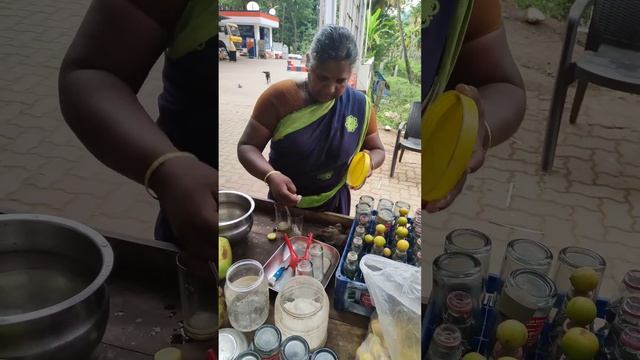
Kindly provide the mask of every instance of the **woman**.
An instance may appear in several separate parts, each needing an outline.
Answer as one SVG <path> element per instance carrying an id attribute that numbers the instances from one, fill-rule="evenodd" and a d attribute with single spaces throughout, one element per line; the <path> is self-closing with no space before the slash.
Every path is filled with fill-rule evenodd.
<path id="1" fill-rule="evenodd" d="M 488 150 L 510 138 L 518 129 L 524 115 L 526 99 L 523 81 L 508 46 L 505 29 L 502 20 L 500 0 L 454 0 L 450 1 L 426 0 L 423 4 L 423 18 L 422 39 L 424 50 L 422 61 L 422 84 L 423 104 L 425 108 L 445 89 L 454 89 L 470 97 L 475 101 L 479 111 L 480 119 L 477 144 L 467 170 L 453 190 L 441 200 L 423 204 L 423 208 L 430 212 L 435 212 L 445 209 L 452 203 L 463 188 L 467 175 L 480 169 L 484 162 Z M 461 50 L 456 53 L 461 44 Z"/>
<path id="2" fill-rule="evenodd" d="M 80 139 L 99 160 L 118 172 L 143 185 L 159 200 L 162 211 L 156 230 L 156 239 L 177 242 L 192 259 L 217 261 L 214 238 L 217 231 L 217 122 L 216 93 L 217 87 L 215 62 L 217 54 L 217 10 L 210 0 L 177 0 L 154 2 L 139 0 L 94 0 L 89 9 L 62 63 L 59 79 L 59 92 L 62 112 L 66 121 Z M 156 124 L 137 99 L 136 95 L 152 67 L 165 52 L 163 76 L 164 90 L 159 99 L 159 118 Z"/>
<path id="3" fill-rule="evenodd" d="M 237 152 L 240 161 L 248 172 L 269 185 L 268 197 L 285 205 L 344 214 L 350 214 L 350 193 L 345 181 L 347 171 L 351 158 L 361 149 L 370 156 L 372 169 L 381 167 L 385 156 L 384 147 L 378 135 L 376 117 L 367 97 L 347 85 L 358 55 L 358 50 L 353 35 L 345 27 L 329 26 L 321 29 L 314 38 L 311 46 L 308 76 L 305 81 L 286 80 L 274 84 L 261 95 L 254 108 L 253 114 L 239 142 Z M 271 150 L 268 162 L 262 155 L 263 148 L 271 140 Z"/>

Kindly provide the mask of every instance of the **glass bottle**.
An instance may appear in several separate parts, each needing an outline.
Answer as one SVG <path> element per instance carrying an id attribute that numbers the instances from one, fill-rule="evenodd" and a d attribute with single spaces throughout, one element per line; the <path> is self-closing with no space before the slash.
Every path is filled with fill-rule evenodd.
<path id="1" fill-rule="evenodd" d="M 372 254 L 376 255 L 383 256 L 384 249 L 386 242 L 383 236 L 376 236 L 374 239 L 374 243 L 372 251 Z"/>
<path id="2" fill-rule="evenodd" d="M 407 251 L 409 246 L 409 242 L 405 240 L 401 240 L 396 244 L 396 248 L 394 254 L 393 252 L 392 260 L 397 261 L 403 263 L 407 263 Z"/>
<path id="3" fill-rule="evenodd" d="M 304 259 L 299 261 L 296 267 L 295 275 L 298 276 L 308 276 L 312 277 L 313 275 L 313 268 L 311 262 L 308 260 Z"/>
<path id="4" fill-rule="evenodd" d="M 640 360 L 640 327 L 626 327 L 621 335 L 620 341 L 617 344 L 614 354 L 615 354 L 614 359 L 625 360 Z"/>
<path id="5" fill-rule="evenodd" d="M 621 334 L 622 334 L 625 327 L 636 327 L 640 326 L 640 297 L 630 296 L 625 298 L 620 308 L 619 314 L 611 325 L 609 333 L 605 341 L 605 347 L 611 349 L 619 342 Z"/>
<path id="6" fill-rule="evenodd" d="M 459 360 L 462 355 L 462 341 L 460 331 L 455 326 L 448 324 L 444 324 L 437 327 L 434 332 L 430 343 L 426 357 L 427 360 Z"/>
<path id="7" fill-rule="evenodd" d="M 362 225 L 366 226 L 369 224 L 371 217 L 371 212 L 372 208 L 369 204 L 365 203 L 360 203 L 356 205 L 355 216 L 355 217 L 360 225 Z"/>
<path id="8" fill-rule="evenodd" d="M 434 325 L 438 325 L 442 322 L 446 309 L 446 301 L 449 294 L 455 291 L 463 291 L 471 295 L 472 301 L 472 319 L 479 319 L 480 311 L 479 303 L 483 292 L 483 281 L 480 261 L 472 255 L 461 253 L 454 252 L 442 254 L 435 259 L 432 266 L 433 276 L 433 284 L 430 304 L 433 308 L 434 314 L 438 314 Z"/>
<path id="9" fill-rule="evenodd" d="M 358 225 L 355 230 L 354 237 L 354 238 L 357 237 L 363 238 L 365 236 L 366 232 L 366 227 L 363 225 Z"/>
<path id="10" fill-rule="evenodd" d="M 607 322 L 612 323 L 615 319 L 616 315 L 619 313 L 622 303 L 626 297 L 631 296 L 640 296 L 640 270 L 634 270 L 636 269 L 627 271 L 620 285 L 618 292 L 618 298 L 608 304 L 606 312 L 606 318 Z"/>
<path id="11" fill-rule="evenodd" d="M 450 324 L 454 326 L 459 330 L 461 335 L 462 347 L 466 350 L 470 349 L 470 344 L 473 334 L 473 317 L 472 319 L 473 303 L 471 297 L 467 292 L 461 291 L 453 291 L 447 296 L 446 303 L 446 307 L 447 309 L 444 318 L 444 323 Z"/>
<path id="12" fill-rule="evenodd" d="M 363 248 L 363 239 L 360 237 L 355 237 L 352 241 L 351 247 L 350 251 L 356 252 L 359 256 L 362 252 Z"/>
<path id="13" fill-rule="evenodd" d="M 355 251 L 351 251 L 347 254 L 347 258 L 345 262 L 344 269 L 344 275 L 348 278 L 352 280 L 355 280 L 358 270 L 358 255 Z"/>
<path id="14" fill-rule="evenodd" d="M 313 277 L 317 280 L 322 282 L 324 275 L 325 270 L 324 269 L 324 249 L 322 245 L 318 243 L 315 243 L 311 245 L 309 252 L 310 258 L 312 264 L 313 272 Z"/>

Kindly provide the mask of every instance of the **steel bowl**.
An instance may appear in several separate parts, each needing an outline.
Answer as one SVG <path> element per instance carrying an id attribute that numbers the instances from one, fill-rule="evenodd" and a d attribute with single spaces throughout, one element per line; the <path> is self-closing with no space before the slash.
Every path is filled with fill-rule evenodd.
<path id="1" fill-rule="evenodd" d="M 88 359 L 103 337 L 109 314 L 109 300 L 105 282 L 113 267 L 113 252 L 105 238 L 88 227 L 73 221 L 52 216 L 29 214 L 0 215 L 0 338 L 0 359 L 10 360 L 15 359 L 27 360 Z"/>
<path id="2" fill-rule="evenodd" d="M 250 232 L 253 225 L 253 212 L 255 208 L 255 202 L 251 197 L 242 193 L 234 191 L 219 191 L 219 236 L 227 238 L 231 245 L 237 244 L 245 240 L 247 236 Z"/>

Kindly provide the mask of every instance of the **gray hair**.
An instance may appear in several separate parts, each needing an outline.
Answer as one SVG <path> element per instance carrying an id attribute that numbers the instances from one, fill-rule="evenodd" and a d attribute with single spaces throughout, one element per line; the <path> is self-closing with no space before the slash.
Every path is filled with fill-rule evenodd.
<path id="1" fill-rule="evenodd" d="M 329 25 L 320 29 L 312 41 L 310 53 L 311 67 L 315 66 L 318 63 L 323 63 L 330 60 L 337 61 L 347 61 L 352 65 L 357 62 L 358 50 L 355 38 L 349 30 L 345 27 L 334 25 Z"/>

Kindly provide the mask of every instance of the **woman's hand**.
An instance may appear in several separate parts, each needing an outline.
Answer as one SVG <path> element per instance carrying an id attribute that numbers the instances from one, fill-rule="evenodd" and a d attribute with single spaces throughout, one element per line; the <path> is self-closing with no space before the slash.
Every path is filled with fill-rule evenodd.
<path id="1" fill-rule="evenodd" d="M 443 210 L 450 206 L 460 193 L 462 191 L 468 175 L 475 172 L 483 166 L 487 151 L 490 145 L 490 138 L 484 116 L 484 109 L 482 100 L 478 91 L 475 87 L 461 84 L 455 87 L 457 91 L 473 99 L 478 109 L 479 120 L 478 127 L 478 134 L 474 150 L 466 171 L 465 171 L 456 185 L 444 198 L 436 201 L 423 203 L 423 207 L 427 212 L 432 213 Z"/>
<path id="2" fill-rule="evenodd" d="M 279 172 L 275 172 L 268 177 L 267 182 L 275 201 L 281 204 L 288 206 L 296 206 L 301 197 L 296 194 L 297 190 L 291 179 L 283 174 Z"/>
<path id="3" fill-rule="evenodd" d="M 187 157 L 181 157 L 169 160 L 157 169 L 150 179 L 151 188 L 155 191 L 159 198 L 161 207 L 168 219 L 174 234 L 183 246 L 188 257 L 202 263 L 209 261 L 217 262 L 216 235 L 218 231 L 218 171 L 196 159 Z"/>

